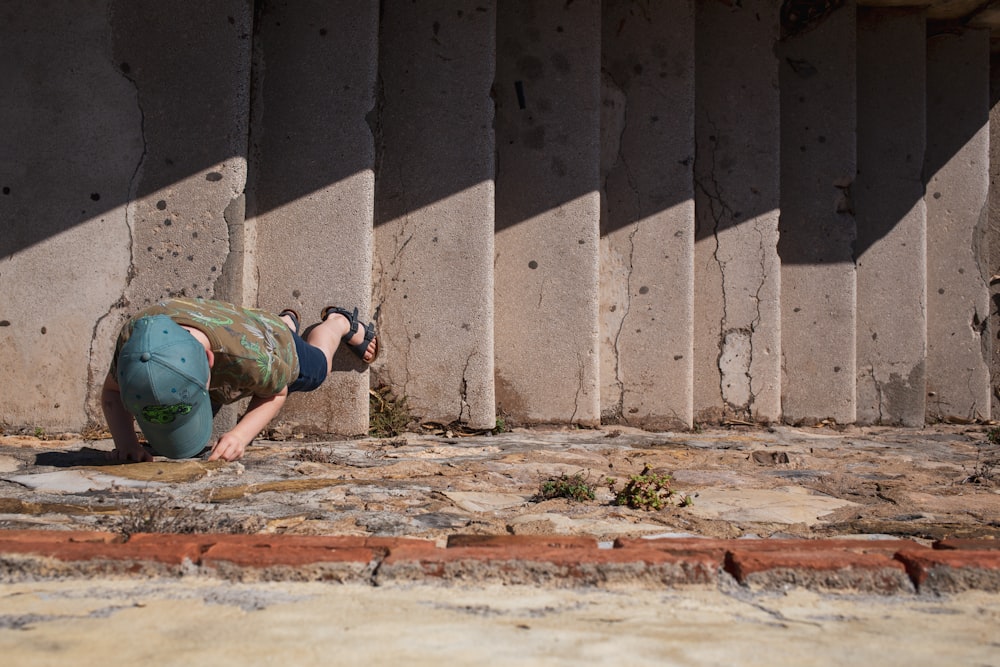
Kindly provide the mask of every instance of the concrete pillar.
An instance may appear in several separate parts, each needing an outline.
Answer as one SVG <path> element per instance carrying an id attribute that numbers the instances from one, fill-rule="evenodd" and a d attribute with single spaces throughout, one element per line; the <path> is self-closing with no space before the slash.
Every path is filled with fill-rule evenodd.
<path id="1" fill-rule="evenodd" d="M 780 265 L 777 252 L 780 184 L 781 113 L 778 86 L 778 61 L 773 48 L 779 36 L 778 5 L 767 0 L 754 0 L 737 5 L 709 2 L 698 2 L 696 154 L 695 165 L 697 216 L 694 275 L 694 402 L 695 420 L 717 422 L 730 417 L 768 422 L 781 418 Z"/>
<path id="2" fill-rule="evenodd" d="M 929 419 L 990 419 L 990 337 L 988 333 L 989 302 L 986 231 L 989 178 L 989 31 L 969 29 L 959 34 L 949 32 L 930 37 L 927 44 L 927 106 L 928 140 L 925 166 L 927 219 L 927 301 L 928 305 L 927 412 Z"/>
<path id="3" fill-rule="evenodd" d="M 853 191 L 857 226 L 857 420 L 862 423 L 915 426 L 925 423 L 926 293 L 926 211 L 923 199 L 922 168 L 926 142 L 925 87 L 926 57 L 926 16 L 922 10 L 892 10 L 861 8 L 858 21 L 858 177 Z"/>
<path id="4" fill-rule="evenodd" d="M 600 154 L 600 0 L 555 3 L 539 0 L 500 3 L 498 11 L 496 98 L 497 112 L 497 144 L 495 298 L 496 391 L 499 408 L 521 422 L 570 422 L 589 425 L 599 423 L 598 297 Z"/>
<path id="5" fill-rule="evenodd" d="M 303 328 L 318 321 L 323 306 L 358 307 L 363 319 L 371 318 L 372 237 L 374 201 L 374 143 L 365 117 L 374 108 L 377 55 L 378 2 L 311 0 L 293 3 L 265 0 L 258 10 L 252 126 L 253 155 L 251 196 L 247 202 L 251 248 L 254 240 L 259 290 L 256 305 L 275 311 L 291 306 L 301 313 Z M 275 426 L 354 435 L 368 432 L 368 376 L 361 361 L 343 347 L 334 360 L 334 372 L 321 389 L 311 393 L 292 395 Z"/>
<path id="6" fill-rule="evenodd" d="M 1000 53 L 991 53 L 990 80 L 990 136 L 989 140 L 990 160 L 990 171 L 988 233 L 990 279 L 990 299 L 992 303 L 1000 303 L 1000 280 L 996 277 L 1000 272 Z M 993 389 L 991 399 L 991 415 L 1000 414 L 1000 393 L 996 381 L 1000 376 L 1000 344 L 996 341 L 1000 333 L 1000 309 L 994 308 L 990 312 L 989 326 L 991 345 L 991 385 Z"/>
<path id="7" fill-rule="evenodd" d="M 0 42 L 0 64 L 5 90 L 0 119 L 5 130 L 0 139 L 0 341 L 3 350 L 4 380 L 0 385 L 0 421 L 10 426 L 42 427 L 51 431 L 83 428 L 88 385 L 104 380 L 114 339 L 97 325 L 120 298 L 130 267 L 130 228 L 126 210 L 144 154 L 142 115 L 135 85 L 118 61 L 109 60 L 108 2 L 84 3 L 71 2 L 47 3 L 25 0 L 5 5 L 4 34 Z"/>
<path id="8" fill-rule="evenodd" d="M 655 3 L 642 12 L 632 1 L 608 0 L 603 6 L 602 175 L 605 196 L 601 222 L 600 324 L 601 328 L 601 404 L 603 421 L 653 428 L 683 428 L 691 425 L 691 344 L 694 206 L 692 169 L 694 150 L 694 2 Z"/>
<path id="9" fill-rule="evenodd" d="M 458 420 L 478 429 L 496 426 L 493 365 L 494 105 L 490 92 L 494 77 L 496 13 L 491 1 L 455 11 L 455 3 L 439 0 L 419 3 L 387 3 L 383 6 L 380 43 L 379 166 L 376 194 L 375 281 L 385 356 L 376 375 L 378 384 L 391 385 L 398 396 L 405 396 L 412 411 L 427 420 L 450 423 Z"/>
<path id="10" fill-rule="evenodd" d="M 786 34 L 779 46 L 781 113 L 781 208 L 778 249 L 781 260 L 781 319 L 783 370 L 782 396 L 784 420 L 796 423 L 831 419 L 841 424 L 855 421 L 856 360 L 855 273 L 853 250 L 856 234 L 852 189 L 856 171 L 856 7 L 850 0 L 806 26 L 785 25 Z"/>

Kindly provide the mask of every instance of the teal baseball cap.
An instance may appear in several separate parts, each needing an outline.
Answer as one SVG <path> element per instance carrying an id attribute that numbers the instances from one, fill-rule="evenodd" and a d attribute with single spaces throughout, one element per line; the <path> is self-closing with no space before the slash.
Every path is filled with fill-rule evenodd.
<path id="1" fill-rule="evenodd" d="M 117 362 L 117 378 L 124 406 L 134 417 L 150 445 L 158 454 L 171 458 L 189 458 L 197 455 L 207 446 L 212 434 L 213 413 L 207 389 L 210 371 L 205 348 L 194 336 L 165 315 L 142 316 L 134 323 L 131 335 L 120 351 Z"/>

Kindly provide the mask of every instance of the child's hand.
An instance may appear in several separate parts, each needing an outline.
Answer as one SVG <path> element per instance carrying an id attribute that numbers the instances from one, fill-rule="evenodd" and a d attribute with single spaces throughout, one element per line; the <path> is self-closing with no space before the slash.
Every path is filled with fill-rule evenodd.
<path id="1" fill-rule="evenodd" d="M 124 449 L 117 447 L 112 451 L 107 453 L 107 458 L 110 462 L 122 464 L 136 462 L 146 462 L 153 461 L 154 457 L 141 445 L 136 448 L 132 448 Z"/>
<path id="2" fill-rule="evenodd" d="M 213 447 L 212 452 L 208 460 L 211 461 L 217 460 L 234 461 L 240 459 L 243 455 L 245 451 L 247 443 L 232 432 L 228 432 L 219 438 Z"/>

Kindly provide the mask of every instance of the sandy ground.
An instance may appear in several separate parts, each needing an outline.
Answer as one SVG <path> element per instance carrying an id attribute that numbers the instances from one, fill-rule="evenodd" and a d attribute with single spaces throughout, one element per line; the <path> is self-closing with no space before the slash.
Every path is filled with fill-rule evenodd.
<path id="1" fill-rule="evenodd" d="M 782 595 L 756 596 L 705 590 L 683 592 L 551 590 L 516 587 L 457 588 L 420 586 L 379 588 L 322 584 L 225 584 L 199 580 L 141 581 L 75 581 L 0 586 L 0 652 L 9 666 L 75 665 L 79 666 L 212 664 L 216 667 L 255 665 L 526 665 L 737 665 L 771 667 L 813 665 L 1000 666 L 1000 596 L 970 593 L 943 599 L 827 597 L 800 591 Z"/>

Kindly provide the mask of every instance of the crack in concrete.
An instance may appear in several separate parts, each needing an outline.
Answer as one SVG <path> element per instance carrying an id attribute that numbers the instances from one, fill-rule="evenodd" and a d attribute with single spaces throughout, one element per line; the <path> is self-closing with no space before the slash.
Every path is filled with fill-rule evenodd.
<path id="1" fill-rule="evenodd" d="M 876 399 L 877 419 L 876 424 L 882 424 L 884 416 L 883 406 L 884 402 L 884 397 L 882 384 L 877 377 L 873 366 L 869 366 L 867 370 L 876 393 Z"/>
<path id="2" fill-rule="evenodd" d="M 629 250 L 625 268 L 625 294 L 617 329 L 613 339 L 614 361 L 614 380 L 617 387 L 617 400 L 613 412 L 619 419 L 628 424 L 628 419 L 624 408 L 625 384 L 621 367 L 621 339 L 627 319 L 631 311 L 632 279 L 635 251 L 635 237 L 639 230 L 639 223 L 637 219 L 633 224 L 628 236 Z M 622 94 L 622 121 L 618 139 L 615 163 L 605 176 L 604 191 L 609 192 L 608 181 L 616 166 L 620 165 L 634 199 L 635 211 L 641 211 L 641 190 L 638 186 L 623 149 L 628 123 L 629 108 L 628 103 L 628 96 L 621 84 L 617 81 L 609 70 L 602 68 L 602 72 L 607 78 Z"/>
<path id="3" fill-rule="evenodd" d="M 764 231 L 759 219 L 754 221 L 752 228 L 758 236 L 758 250 L 760 273 L 760 278 L 754 293 L 755 314 L 749 325 L 749 334 L 750 338 L 748 368 L 748 385 L 749 397 L 747 403 L 747 418 L 753 418 L 753 407 L 756 403 L 756 397 L 758 393 L 754 388 L 754 378 L 753 373 L 755 352 L 756 348 L 755 341 L 756 332 L 762 318 L 761 307 L 762 300 L 761 295 L 766 282 L 767 270 L 765 259 L 767 248 Z M 759 378 L 757 382 L 764 383 L 764 378 Z"/>
<path id="4" fill-rule="evenodd" d="M 578 368 L 578 379 L 577 386 L 574 398 L 574 405 L 572 414 L 571 414 L 569 423 L 573 424 L 577 423 L 577 415 L 580 410 L 580 398 L 584 391 L 586 374 L 585 369 L 586 366 L 585 361 L 580 354 L 577 354 Z"/>
<path id="5" fill-rule="evenodd" d="M 468 388 L 469 382 L 467 378 L 472 359 L 477 354 L 474 352 L 470 352 L 466 359 L 464 364 L 460 382 L 459 395 L 459 413 L 456 421 L 463 422 L 467 422 L 471 417 L 471 407 L 468 400 Z"/>
<path id="6" fill-rule="evenodd" d="M 94 402 L 94 395 L 97 384 L 93 364 L 96 352 L 95 347 L 98 341 L 98 333 L 105 320 L 121 313 L 129 304 L 128 295 L 131 285 L 137 276 L 135 265 L 135 235 L 134 204 L 138 191 L 139 175 L 148 153 L 148 144 L 145 131 L 145 115 L 138 86 L 135 80 L 125 71 L 116 65 L 112 52 L 108 58 L 111 67 L 117 70 L 124 80 L 128 81 L 135 94 L 135 105 L 139 119 L 139 134 L 142 140 L 142 150 L 129 179 L 128 190 L 128 198 L 125 204 L 125 225 L 128 235 L 128 247 L 129 257 L 124 286 L 120 297 L 111 305 L 106 313 L 97 318 L 91 330 L 91 341 L 88 354 L 87 377 L 87 391 L 84 398 L 85 404 L 84 413 L 93 415 L 87 407 Z M 107 26 L 114 25 L 114 7 L 109 4 L 107 11 Z M 113 36 L 109 36 L 109 43 L 113 42 Z M 112 44 L 109 48 L 113 53 L 114 48 Z"/>
<path id="7" fill-rule="evenodd" d="M 393 171 L 384 167 L 385 153 L 385 139 L 383 133 L 384 109 L 388 106 L 384 78 L 377 74 L 375 85 L 375 104 L 366 116 L 366 122 L 372 134 L 376 148 L 375 161 L 375 173 L 382 176 L 376 180 L 376 216 L 378 215 L 379 183 L 387 183 L 391 177 L 396 186 L 391 192 L 402 199 L 402 215 L 394 220 L 398 227 L 392 238 L 394 248 L 389 259 L 385 261 L 382 254 L 375 252 L 375 262 L 378 269 L 374 271 L 373 292 L 379 296 L 374 319 L 378 320 L 383 306 L 388 300 L 389 292 L 400 288 L 404 281 L 401 277 L 404 269 L 404 252 L 415 236 L 415 232 L 411 230 L 409 212 L 415 210 L 408 194 L 406 174 L 403 165 L 397 165 Z M 411 379 L 409 359 L 414 338 L 405 317 L 399 317 L 398 322 L 402 329 L 402 345 L 391 344 L 388 338 L 384 339 L 387 345 L 402 352 L 402 363 L 383 366 L 379 371 L 388 378 L 388 384 L 401 387 L 402 395 L 407 395 Z M 393 376 L 393 369 L 403 373 L 403 382 L 397 382 Z M 392 221 L 375 219 L 376 227 Z M 391 338 L 391 331 L 383 334 Z M 407 298 L 405 292 L 401 298 Z"/>
<path id="8" fill-rule="evenodd" d="M 374 292 L 380 294 L 378 312 L 380 316 L 382 305 L 387 301 L 387 283 L 400 284 L 402 269 L 401 258 L 406 248 L 413 239 L 412 232 L 408 235 L 407 224 L 408 218 L 404 217 L 401 222 L 399 230 L 394 234 L 393 240 L 396 245 L 388 264 L 393 271 L 390 276 L 390 271 L 385 266 L 380 255 L 376 254 L 376 261 L 379 267 L 376 272 L 377 278 Z M 401 318 L 400 322 L 402 326 L 404 342 L 402 351 L 404 360 L 409 358 L 412 341 L 412 336 L 405 318 Z M 410 378 L 409 365 L 406 361 L 399 365 L 403 373 L 402 392 L 405 396 Z M 381 370 L 391 378 L 389 384 L 397 384 L 392 378 L 392 372 L 387 368 Z"/>
<path id="9" fill-rule="evenodd" d="M 718 126 L 712 120 L 709 114 L 703 113 L 704 121 L 712 133 L 707 137 L 711 147 L 708 153 L 708 170 L 696 170 L 695 184 L 708 202 L 708 210 L 713 222 L 712 234 L 714 241 L 712 256 L 720 271 L 722 294 L 722 319 L 720 323 L 719 352 L 717 359 L 720 395 L 724 403 L 738 415 L 747 418 L 752 417 L 756 396 L 753 373 L 754 335 L 761 319 L 761 292 L 764 288 L 766 272 L 764 257 L 765 244 L 763 232 L 758 221 L 752 226 L 759 238 L 760 278 L 754 293 L 755 315 L 747 327 L 729 327 L 729 294 L 726 281 L 727 264 L 720 256 L 720 231 L 725 218 L 735 222 L 739 214 L 727 201 L 722 186 L 715 176 L 716 166 L 716 152 L 718 148 Z M 743 333 L 747 336 L 748 354 L 743 373 L 745 377 L 748 399 L 741 405 L 733 403 L 731 392 L 726 392 L 727 365 L 723 363 L 727 351 L 729 335 L 737 332 Z M 706 151 L 699 151 L 700 156 Z"/>

